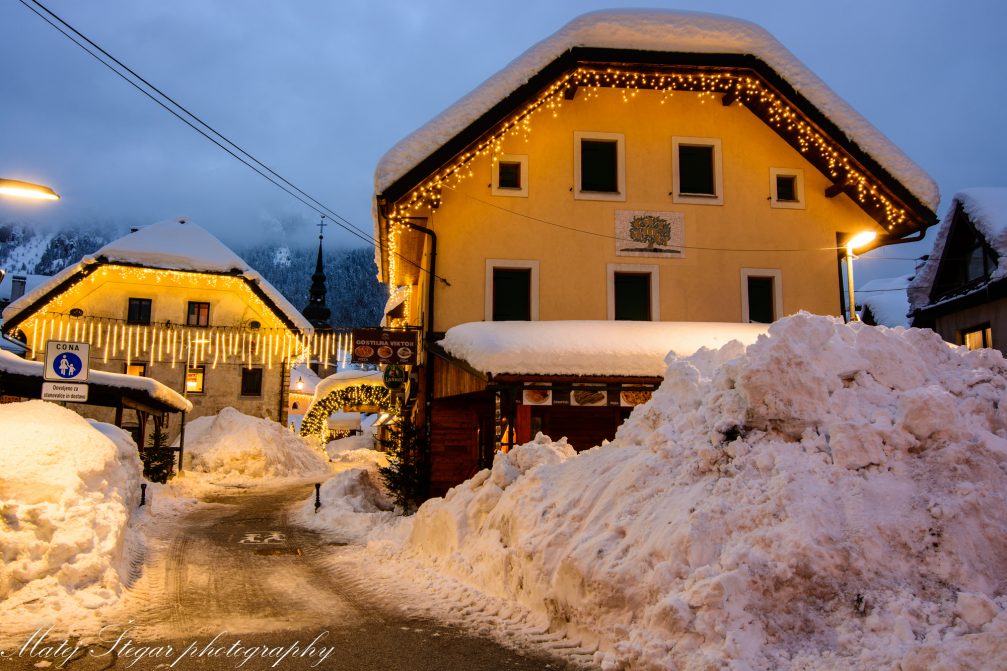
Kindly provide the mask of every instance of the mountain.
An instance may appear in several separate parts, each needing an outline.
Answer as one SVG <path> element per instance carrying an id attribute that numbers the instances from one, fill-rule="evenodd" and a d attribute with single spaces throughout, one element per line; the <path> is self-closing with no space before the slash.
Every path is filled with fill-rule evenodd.
<path id="1" fill-rule="evenodd" d="M 18 223 L 0 223 L 0 267 L 10 274 L 52 275 L 126 233 L 111 226 L 41 230 L 35 227 Z M 327 289 L 327 302 L 332 314 L 331 324 L 336 327 L 377 326 L 380 321 L 387 296 L 387 289 L 377 281 L 372 248 L 365 247 L 353 249 L 325 249 L 323 255 Z M 318 247 L 296 248 L 267 242 L 233 249 L 297 307 L 306 306 Z"/>

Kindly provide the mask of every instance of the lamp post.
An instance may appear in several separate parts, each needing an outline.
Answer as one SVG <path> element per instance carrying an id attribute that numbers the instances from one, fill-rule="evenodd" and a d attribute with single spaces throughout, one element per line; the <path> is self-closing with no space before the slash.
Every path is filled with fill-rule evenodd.
<path id="1" fill-rule="evenodd" d="M 0 196 L 4 196 L 24 199 L 41 200 L 59 200 L 60 196 L 49 187 L 46 186 L 23 181 L 0 178 Z M 5 270 L 0 269 L 0 283 L 5 278 Z"/>
<path id="2" fill-rule="evenodd" d="M 866 231 L 854 235 L 846 242 L 846 250 L 847 273 L 850 317 L 851 322 L 859 321 L 855 306 L 853 264 L 854 251 L 867 245 L 877 237 L 877 233 L 870 231 Z"/>

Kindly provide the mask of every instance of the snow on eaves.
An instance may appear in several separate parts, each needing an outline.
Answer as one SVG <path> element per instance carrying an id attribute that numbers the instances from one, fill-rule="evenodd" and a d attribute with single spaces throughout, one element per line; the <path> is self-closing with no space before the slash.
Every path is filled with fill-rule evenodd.
<path id="1" fill-rule="evenodd" d="M 4 319 L 8 320 L 43 297 L 50 291 L 89 265 L 100 262 L 200 273 L 236 273 L 258 286 L 282 314 L 290 320 L 300 331 L 312 332 L 313 328 L 306 318 L 274 287 L 240 257 L 204 228 L 181 217 L 143 227 L 113 241 L 65 269 L 9 305 L 3 312 Z"/>
<path id="2" fill-rule="evenodd" d="M 881 278 L 869 281 L 855 291 L 855 295 L 858 305 L 869 307 L 878 325 L 890 327 L 909 327 L 909 305 L 906 290 L 913 276 L 909 274 L 892 278 Z"/>
<path id="3" fill-rule="evenodd" d="M 833 91 L 763 28 L 746 21 L 712 14 L 664 10 L 640 9 L 636 10 L 610 10 L 588 13 L 573 20 L 556 33 L 535 45 L 442 113 L 402 140 L 382 157 L 375 172 L 375 189 L 381 193 L 423 160 L 565 52 L 574 47 L 588 47 L 670 52 L 751 54 L 765 62 L 839 127 L 848 137 L 873 158 L 932 210 L 936 210 L 939 200 L 939 190 L 932 178 L 876 128 Z"/>
<path id="4" fill-rule="evenodd" d="M 1007 187 L 974 187 L 956 193 L 949 208 L 942 221 L 928 259 L 919 270 L 908 288 L 908 298 L 911 310 L 918 310 L 931 305 L 930 296 L 954 218 L 959 204 L 976 228 L 999 257 L 998 266 L 991 275 L 990 282 L 1007 277 Z M 984 283 L 973 288 L 970 293 L 986 287 Z"/>
<path id="5" fill-rule="evenodd" d="M 703 347 L 717 349 L 735 339 L 747 347 L 768 331 L 768 325 L 718 322 L 652 322 L 567 320 L 563 321 L 541 321 L 475 322 L 462 324 L 449 329 L 439 344 L 451 355 L 465 361 L 475 369 L 490 374 L 592 375 L 662 377 L 667 367 L 665 360 L 670 351 L 679 356 L 690 356 Z"/>
<path id="6" fill-rule="evenodd" d="M 383 372 L 376 370 L 367 371 L 356 369 L 346 369 L 322 379 L 315 387 L 313 402 L 322 399 L 332 392 L 343 388 L 360 385 L 383 386 Z"/>
<path id="7" fill-rule="evenodd" d="M 144 392 L 150 397 L 179 411 L 188 412 L 192 410 L 192 403 L 181 395 L 158 381 L 148 377 L 92 370 L 88 373 L 88 382 L 112 387 L 132 389 Z M 0 350 L 0 372 L 43 378 L 44 363 L 40 361 L 29 361 L 9 352 Z"/>

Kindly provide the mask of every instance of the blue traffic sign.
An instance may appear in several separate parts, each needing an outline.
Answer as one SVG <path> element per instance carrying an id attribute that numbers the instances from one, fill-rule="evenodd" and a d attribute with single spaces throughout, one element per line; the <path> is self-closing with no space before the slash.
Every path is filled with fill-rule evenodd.
<path id="1" fill-rule="evenodd" d="M 65 352 L 58 355 L 53 363 L 53 367 L 55 374 L 64 379 L 72 379 L 79 376 L 82 366 L 82 361 L 77 355 L 69 352 Z"/>

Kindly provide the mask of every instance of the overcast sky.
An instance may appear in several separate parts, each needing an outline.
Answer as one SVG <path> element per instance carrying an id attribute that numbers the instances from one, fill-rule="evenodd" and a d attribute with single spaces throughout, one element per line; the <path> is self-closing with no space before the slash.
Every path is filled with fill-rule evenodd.
<path id="1" fill-rule="evenodd" d="M 936 179 L 942 192 L 941 216 L 956 190 L 971 186 L 1007 185 L 1007 135 L 1003 124 L 1004 74 L 1007 69 L 1007 4 L 994 0 L 917 1 L 849 0 L 843 2 L 715 0 L 640 3 L 611 0 L 482 2 L 478 0 L 369 0 L 365 2 L 313 0 L 47 0 L 49 8 L 300 187 L 369 233 L 373 169 L 383 152 L 533 45 L 579 14 L 596 9 L 641 6 L 697 10 L 744 18 L 763 26 Z M 59 203 L 29 206 L 0 200 L 0 222 L 145 224 L 185 213 L 231 244 L 300 219 L 314 223 L 318 216 L 208 142 L 95 61 L 16 0 L 0 1 L 0 58 L 5 65 L 0 87 L 0 176 L 50 184 L 64 197 Z M 912 271 L 912 262 L 865 264 L 865 277 Z M 926 249 L 893 247 L 883 253 L 897 258 L 925 253 Z M 348 235 L 333 234 L 334 244 L 356 245 Z M 311 229 L 295 229 L 295 235 L 310 243 Z"/>

